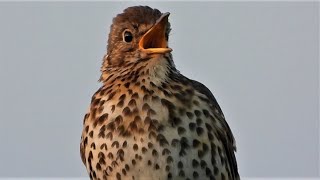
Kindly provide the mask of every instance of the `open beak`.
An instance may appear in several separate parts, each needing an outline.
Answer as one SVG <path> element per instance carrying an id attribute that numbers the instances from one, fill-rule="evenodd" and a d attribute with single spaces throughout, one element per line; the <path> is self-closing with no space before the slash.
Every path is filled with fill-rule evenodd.
<path id="1" fill-rule="evenodd" d="M 167 53 L 172 51 L 172 49 L 167 47 L 167 42 L 165 34 L 166 32 L 166 28 L 168 21 L 168 17 L 171 13 L 164 13 L 157 21 L 153 27 L 145 33 L 139 42 L 139 49 L 144 52 L 148 54 L 162 54 Z"/>

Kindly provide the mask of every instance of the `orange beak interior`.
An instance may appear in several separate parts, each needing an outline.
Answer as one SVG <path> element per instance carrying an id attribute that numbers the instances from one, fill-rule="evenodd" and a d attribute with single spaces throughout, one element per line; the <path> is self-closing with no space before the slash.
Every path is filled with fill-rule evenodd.
<path id="1" fill-rule="evenodd" d="M 139 47 L 140 49 L 148 54 L 162 54 L 167 53 L 172 51 L 172 49 L 167 47 L 167 41 L 165 36 L 167 24 L 168 22 L 168 17 L 171 13 L 164 13 L 157 21 L 153 27 L 145 33 L 139 42 Z"/>

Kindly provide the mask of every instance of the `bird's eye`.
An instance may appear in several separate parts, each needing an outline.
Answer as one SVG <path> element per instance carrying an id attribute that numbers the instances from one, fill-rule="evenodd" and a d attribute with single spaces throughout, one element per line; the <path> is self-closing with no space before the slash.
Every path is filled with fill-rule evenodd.
<path id="1" fill-rule="evenodd" d="M 132 41 L 133 40 L 133 36 L 131 32 L 127 30 L 125 32 L 124 30 L 123 36 L 123 40 L 128 43 Z"/>

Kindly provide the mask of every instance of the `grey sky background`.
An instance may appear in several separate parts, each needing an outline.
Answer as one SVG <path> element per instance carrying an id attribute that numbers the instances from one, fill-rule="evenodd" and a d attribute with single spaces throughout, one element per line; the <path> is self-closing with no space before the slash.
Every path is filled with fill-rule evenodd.
<path id="1" fill-rule="evenodd" d="M 172 12 L 169 18 L 172 28 L 169 45 L 173 48 L 173 55 L 177 68 L 185 75 L 204 83 L 215 95 L 237 140 L 238 151 L 237 156 L 240 174 L 244 177 L 319 177 L 319 3 L 313 2 L 200 2 L 93 2 L 10 3 L 0 2 L 0 115 L 0 156 L 0 177 L 83 177 L 88 176 L 79 156 L 79 144 L 83 117 L 89 105 L 91 97 L 100 85 L 97 81 L 100 75 L 99 70 L 106 46 L 107 37 L 112 18 L 128 6 L 146 4 L 165 12 Z"/>

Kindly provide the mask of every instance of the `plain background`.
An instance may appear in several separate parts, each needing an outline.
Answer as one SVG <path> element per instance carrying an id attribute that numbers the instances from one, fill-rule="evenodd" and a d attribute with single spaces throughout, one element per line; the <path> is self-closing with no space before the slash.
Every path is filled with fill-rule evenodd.
<path id="1" fill-rule="evenodd" d="M 238 151 L 237 156 L 240 174 L 244 177 L 315 177 L 319 175 L 319 10 L 319 3 L 315 2 L 188 2 L 93 2 L 9 3 L 2 2 L 0 6 L 0 115 L 0 176 L 31 177 L 86 177 L 87 173 L 80 159 L 79 145 L 83 116 L 87 109 L 92 95 L 100 85 L 97 81 L 100 75 L 99 70 L 106 46 L 107 36 L 112 18 L 128 6 L 146 4 L 159 9 L 163 12 L 171 12 L 170 19 L 173 29 L 170 38 L 170 45 L 173 49 L 173 56 L 177 67 L 184 75 L 202 82 L 211 89 L 221 106 L 237 140 Z"/>

